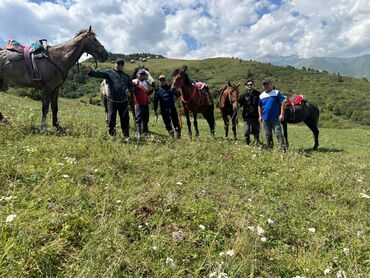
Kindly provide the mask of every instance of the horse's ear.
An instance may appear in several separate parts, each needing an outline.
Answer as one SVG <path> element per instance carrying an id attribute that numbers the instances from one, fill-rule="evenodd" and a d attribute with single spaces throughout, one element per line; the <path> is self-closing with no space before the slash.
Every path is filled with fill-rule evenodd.
<path id="1" fill-rule="evenodd" d="M 92 29 L 92 26 L 90 24 L 88 31 L 90 33 Z"/>
<path id="2" fill-rule="evenodd" d="M 186 73 L 185 72 L 187 71 L 188 67 L 185 65 L 184 65 L 181 71 L 182 72 Z"/>
<path id="3" fill-rule="evenodd" d="M 228 82 L 228 86 L 231 87 L 233 86 L 231 84 L 229 80 Z"/>

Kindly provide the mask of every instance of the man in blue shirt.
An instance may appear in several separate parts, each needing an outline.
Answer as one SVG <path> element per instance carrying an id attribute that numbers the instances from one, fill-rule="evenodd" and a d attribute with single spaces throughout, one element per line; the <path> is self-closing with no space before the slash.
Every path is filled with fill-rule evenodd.
<path id="1" fill-rule="evenodd" d="M 264 130 L 266 135 L 267 143 L 268 148 L 273 148 L 274 145 L 273 140 L 272 132 L 274 132 L 280 142 L 281 148 L 284 151 L 286 151 L 286 146 L 280 122 L 284 121 L 284 114 L 285 110 L 284 103 L 285 98 L 277 89 L 273 89 L 271 80 L 264 80 L 263 83 L 264 90 L 259 97 L 258 111 L 259 115 L 259 121 L 263 123 Z"/>
<path id="2" fill-rule="evenodd" d="M 154 112 L 157 117 L 157 113 L 158 103 L 160 104 L 161 112 L 162 116 L 166 129 L 169 133 L 171 137 L 174 137 L 174 132 L 173 127 L 176 132 L 177 138 L 181 138 L 181 128 L 179 124 L 178 116 L 177 111 L 175 105 L 175 99 L 176 97 L 172 91 L 170 86 L 166 82 L 164 74 L 159 76 L 160 84 L 159 88 L 156 91 L 154 98 Z"/>

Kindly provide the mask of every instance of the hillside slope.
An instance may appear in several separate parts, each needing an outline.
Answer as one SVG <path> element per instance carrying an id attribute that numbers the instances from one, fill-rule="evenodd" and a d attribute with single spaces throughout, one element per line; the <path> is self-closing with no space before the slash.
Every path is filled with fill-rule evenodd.
<path id="1" fill-rule="evenodd" d="M 305 150 L 312 145 L 311 133 L 306 127 L 290 126 L 291 147 L 286 154 L 237 144 L 222 139 L 223 125 L 217 121 L 216 139 L 211 138 L 204 120 L 200 120 L 200 138 L 190 141 L 185 137 L 178 141 L 169 140 L 160 119 L 156 124 L 151 117 L 150 127 L 154 136 L 140 141 L 109 140 L 107 136 L 103 108 L 76 100 L 60 99 L 60 122 L 66 129 L 66 134 L 59 134 L 52 129 L 48 135 L 39 135 L 41 114 L 39 102 L 0 93 L 1 110 L 10 119 L 11 125 L 0 124 L 0 277 L 297 277 L 324 277 L 324 271 L 335 277 L 367 277 L 369 269 L 369 194 L 368 162 L 370 158 L 369 130 L 361 129 L 342 130 L 321 128 L 319 152 L 312 152 Z M 242 138 L 242 125 L 238 126 L 238 135 Z M 190 63 L 192 70 L 197 67 Z"/>

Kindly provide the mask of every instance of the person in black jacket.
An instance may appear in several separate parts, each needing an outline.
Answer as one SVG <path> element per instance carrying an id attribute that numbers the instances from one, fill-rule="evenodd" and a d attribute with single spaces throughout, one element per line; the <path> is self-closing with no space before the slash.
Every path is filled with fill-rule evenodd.
<path id="1" fill-rule="evenodd" d="M 254 89 L 254 80 L 248 79 L 245 84 L 246 85 L 246 89 L 245 93 L 240 96 L 238 101 L 243 110 L 242 114 L 244 122 L 245 130 L 245 136 L 246 144 L 250 145 L 250 134 L 254 135 L 254 143 L 258 145 L 260 144 L 259 137 L 260 127 L 258 109 L 259 98 L 260 92 Z"/>
<path id="2" fill-rule="evenodd" d="M 160 85 L 155 94 L 154 99 L 154 112 L 157 117 L 158 115 L 157 110 L 159 102 L 161 113 L 166 129 L 169 133 L 171 137 L 174 137 L 174 132 L 173 127 L 176 132 L 177 138 L 181 138 L 181 128 L 179 124 L 178 116 L 177 111 L 175 105 L 175 101 L 176 95 L 172 91 L 170 85 L 166 84 L 166 80 L 164 74 L 159 76 Z"/>
<path id="3" fill-rule="evenodd" d="M 115 68 L 106 70 L 102 72 L 93 70 L 89 68 L 85 72 L 89 75 L 87 76 L 106 79 L 109 88 L 107 105 L 108 109 L 108 119 L 109 133 L 112 137 L 116 135 L 116 116 L 118 111 L 120 119 L 122 132 L 124 137 L 129 138 L 129 120 L 128 103 L 128 99 L 126 91 L 127 90 L 131 93 L 133 93 L 133 87 L 131 78 L 128 74 L 123 71 L 124 67 L 124 60 L 118 58 Z"/>

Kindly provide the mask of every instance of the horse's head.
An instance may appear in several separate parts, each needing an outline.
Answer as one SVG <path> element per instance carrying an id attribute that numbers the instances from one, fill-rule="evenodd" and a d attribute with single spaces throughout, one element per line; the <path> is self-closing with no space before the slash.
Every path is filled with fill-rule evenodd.
<path id="1" fill-rule="evenodd" d="M 174 90 L 178 89 L 191 85 L 190 82 L 188 74 L 186 73 L 187 67 L 188 66 L 184 66 L 181 70 L 179 69 L 174 70 L 174 71 L 172 74 L 172 82 L 171 89 Z"/>
<path id="2" fill-rule="evenodd" d="M 240 82 L 237 84 L 231 84 L 229 81 L 225 89 L 225 90 L 227 93 L 228 98 L 230 103 L 232 106 L 234 111 L 237 111 L 238 107 L 239 91 Z"/>
<path id="3" fill-rule="evenodd" d="M 89 29 L 82 30 L 75 36 L 77 37 L 81 37 L 82 42 L 82 46 L 83 51 L 91 55 L 96 59 L 102 61 L 104 61 L 108 59 L 108 53 L 102 44 L 97 40 L 96 35 L 94 31 L 93 32 L 90 25 Z"/>

